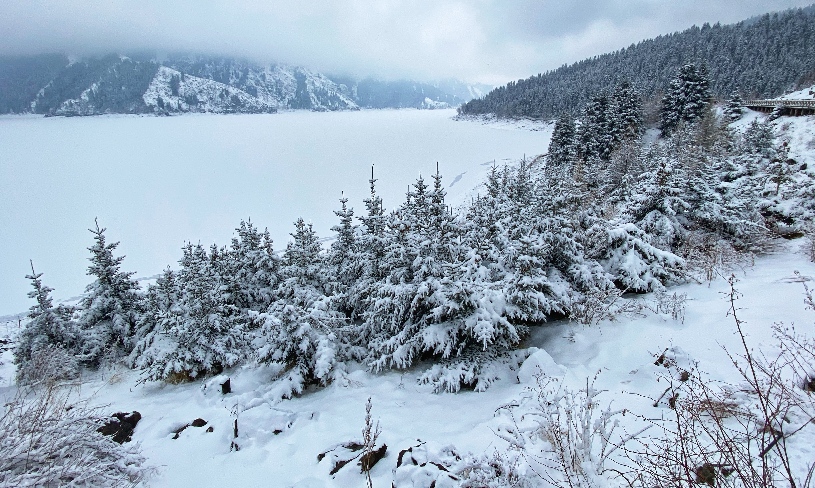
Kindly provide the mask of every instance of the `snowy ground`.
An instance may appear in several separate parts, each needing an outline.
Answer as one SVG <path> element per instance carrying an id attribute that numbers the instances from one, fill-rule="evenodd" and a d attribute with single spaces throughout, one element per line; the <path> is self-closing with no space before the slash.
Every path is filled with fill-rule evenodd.
<path id="1" fill-rule="evenodd" d="M 127 256 L 122 266 L 141 277 L 159 274 L 166 265 L 176 265 L 185 241 L 227 245 L 240 220 L 250 218 L 259 228 L 268 227 L 278 249 L 284 248 L 298 216 L 312 222 L 320 237 L 330 236 L 342 191 L 358 214 L 364 210 L 363 199 L 368 194 L 371 165 L 375 164 L 379 192 L 388 210 L 402 203 L 407 187 L 421 174 L 430 177 L 438 161 L 452 204 L 459 204 L 482 179 L 491 164 L 546 152 L 551 129 L 533 130 L 515 125 L 452 120 L 454 110 L 373 110 L 354 112 L 318 113 L 299 111 L 268 115 L 188 115 L 177 117 L 106 116 L 68 118 L 0 117 L 0 301 L 0 316 L 26 311 L 30 258 L 58 300 L 80 295 L 88 281 L 85 273 L 94 217 L 107 229 L 109 241 L 121 241 L 119 252 Z"/>
<path id="2" fill-rule="evenodd" d="M 535 329 L 525 346 L 546 350 L 531 357 L 519 372 L 505 368 L 501 379 L 485 393 L 435 394 L 415 381 L 427 364 L 411 370 L 373 375 L 358 367 L 350 374 L 349 383 L 308 392 L 301 397 L 275 404 L 263 399 L 269 387 L 267 370 L 247 367 L 226 371 L 235 393 L 223 396 L 218 385 L 224 378 L 184 385 L 138 384 L 138 373 L 127 370 L 107 370 L 86 379 L 79 392 L 112 412 L 137 410 L 144 416 L 133 435 L 152 464 L 160 469 L 150 486 L 239 486 L 332 487 L 363 486 L 364 479 L 355 465 L 349 465 L 332 478 L 328 462 L 317 463 L 318 454 L 339 443 L 360 438 L 366 399 L 372 398 L 374 416 L 382 425 L 381 440 L 388 445 L 388 456 L 374 468 L 374 486 L 390 486 L 398 452 L 422 440 L 438 447 L 454 444 L 460 451 L 488 454 L 507 445 L 492 432 L 508 419 L 495 409 L 516 400 L 531 383 L 528 372 L 541 363 L 550 374 L 563 375 L 564 385 L 577 390 L 597 374 L 595 386 L 603 392 L 598 399 L 601 404 L 628 409 L 635 414 L 622 417 L 623 427 L 634 431 L 641 421 L 635 416 L 658 417 L 670 411 L 652 404 L 666 386 L 664 368 L 654 365 L 655 358 L 667 348 L 677 348 L 713 381 L 740 382 L 725 350 L 738 354 L 740 345 L 732 318 L 728 317 L 727 281 L 719 279 L 711 283 L 689 284 L 670 290 L 688 295 L 684 322 L 655 314 L 588 327 L 559 322 Z M 815 313 L 804 308 L 802 282 L 813 283 L 815 268 L 800 249 L 803 240 L 780 242 L 776 253 L 758 258 L 752 267 L 737 271 L 740 317 L 745 322 L 749 347 L 773 351 L 772 324 L 782 322 L 812 336 Z M 815 458 L 815 428 L 806 429 L 787 441 L 799 467 Z M 197 418 L 204 418 L 213 429 L 189 427 L 175 440 L 171 431 Z M 233 424 L 236 414 L 239 422 L 239 452 L 230 451 Z M 0 376 L 11 376 L 10 353 L 4 354 Z M 0 325 L 0 335 L 8 329 L 13 333 L 14 324 Z M 557 365 L 547 365 L 547 352 Z"/>

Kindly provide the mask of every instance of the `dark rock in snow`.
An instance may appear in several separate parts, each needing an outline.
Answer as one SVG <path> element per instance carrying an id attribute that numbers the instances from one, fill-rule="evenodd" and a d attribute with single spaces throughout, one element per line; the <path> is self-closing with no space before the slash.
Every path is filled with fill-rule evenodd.
<path id="1" fill-rule="evenodd" d="M 361 472 L 370 471 L 375 465 L 380 460 L 385 457 L 387 450 L 387 445 L 383 444 L 380 448 L 366 453 L 362 456 L 359 463 L 361 467 Z"/>
<path id="2" fill-rule="evenodd" d="M 133 431 L 138 423 L 141 419 L 141 414 L 136 411 L 129 413 L 118 412 L 111 416 L 115 419 L 110 420 L 96 431 L 107 436 L 112 436 L 112 440 L 118 443 L 122 444 L 131 440 Z"/>

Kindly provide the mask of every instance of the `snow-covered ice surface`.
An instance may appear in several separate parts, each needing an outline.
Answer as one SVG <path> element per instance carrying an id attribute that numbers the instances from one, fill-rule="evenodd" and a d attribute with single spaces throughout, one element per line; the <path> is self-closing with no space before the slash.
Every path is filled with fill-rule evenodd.
<path id="1" fill-rule="evenodd" d="M 26 296 L 31 284 L 23 277 L 30 272 L 29 258 L 59 301 L 80 294 L 89 281 L 85 274 L 94 217 L 108 230 L 108 240 L 121 242 L 118 252 L 127 256 L 122 269 L 136 271 L 139 277 L 156 275 L 167 265 L 175 266 L 185 241 L 227 245 L 240 220 L 250 218 L 261 229 L 268 226 L 278 250 L 284 248 L 298 216 L 310 221 L 321 237 L 329 236 L 343 190 L 357 213 L 364 211 L 363 199 L 368 193 L 371 164 L 375 164 L 378 189 L 387 210 L 402 203 L 406 189 L 421 174 L 429 177 L 438 162 L 447 186 L 461 176 L 448 190 L 450 204 L 459 204 L 482 179 L 494 159 L 498 164 L 547 151 L 550 131 L 529 131 L 503 123 L 460 122 L 452 120 L 455 111 L 384 110 L 334 113 L 290 112 L 267 115 L 188 115 L 177 117 L 106 116 L 85 118 L 0 117 L 0 293 L 0 315 L 24 311 L 32 304 Z"/>
<path id="2" fill-rule="evenodd" d="M 374 418 L 379 420 L 382 430 L 380 441 L 388 444 L 388 454 L 373 470 L 374 486 L 390 486 L 399 451 L 424 441 L 433 446 L 455 445 L 458 452 L 490 453 L 507 445 L 493 433 L 507 419 L 499 408 L 514 401 L 531 385 L 538 370 L 550 376 L 563 378 L 564 385 L 575 390 L 585 387 L 587 380 L 596 376 L 595 387 L 603 392 L 596 400 L 636 414 L 619 417 L 623 428 L 633 431 L 641 425 L 637 415 L 656 418 L 671 411 L 652 404 L 666 386 L 665 369 L 653 362 L 668 347 L 681 352 L 712 380 L 738 384 L 740 380 L 725 351 L 740 354 L 740 344 L 732 318 L 728 317 L 727 282 L 721 278 L 711 283 L 689 284 L 670 290 L 689 296 L 683 323 L 658 314 L 588 327 L 561 322 L 536 328 L 523 346 L 540 348 L 517 370 L 503 369 L 500 380 L 484 393 L 433 394 L 430 387 L 416 382 L 426 364 L 407 371 L 374 375 L 354 366 L 346 384 L 306 392 L 301 397 L 276 403 L 264 400 L 272 372 L 258 367 L 243 367 L 225 371 L 222 376 L 189 384 L 138 383 L 138 373 L 126 369 L 102 371 L 86 378 L 79 393 L 112 412 L 138 410 L 143 416 L 132 437 L 159 472 L 149 483 L 156 487 L 261 486 L 300 487 L 333 487 L 364 486 L 364 477 L 353 463 L 331 476 L 328 461 L 318 462 L 317 455 L 338 444 L 360 438 L 367 399 L 372 398 Z M 758 258 L 753 266 L 737 272 L 740 316 L 744 321 L 749 347 L 772 351 L 775 343 L 770 326 L 779 321 L 812 335 L 815 312 L 805 309 L 802 282 L 814 283 L 815 265 L 807 260 L 798 241 L 780 241 L 776 253 Z M 799 467 L 815 458 L 815 428 L 809 428 L 787 440 L 794 461 Z M 204 428 L 189 427 L 173 440 L 173 430 L 198 418 L 208 421 Z M 235 416 L 239 425 L 238 452 L 230 451 Z M 229 376 L 234 393 L 221 395 L 219 383 Z M 0 393 L 10 394 L 13 388 L 5 386 Z M 10 368 L 3 366 L 0 375 L 9 374 Z"/>

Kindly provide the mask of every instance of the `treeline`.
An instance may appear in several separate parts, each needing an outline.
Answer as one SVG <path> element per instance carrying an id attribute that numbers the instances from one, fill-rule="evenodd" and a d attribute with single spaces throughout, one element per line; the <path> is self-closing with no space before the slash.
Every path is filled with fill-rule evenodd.
<path id="1" fill-rule="evenodd" d="M 659 99 L 677 69 L 688 62 L 709 69 L 711 94 L 721 100 L 737 89 L 748 98 L 772 97 L 815 82 L 815 8 L 809 7 L 754 18 L 733 25 L 707 24 L 642 42 L 615 52 L 591 58 L 497 88 L 482 98 L 472 100 L 459 108 L 461 114 L 493 114 L 503 117 L 527 117 L 551 120 L 566 112 L 576 116 L 596 94 L 628 79 L 646 100 Z"/>
<path id="2" fill-rule="evenodd" d="M 21 382 L 40 376 L 44 358 L 60 358 L 51 377 L 76 374 L 77 368 L 123 360 L 150 380 L 189 381 L 241 363 L 271 364 L 279 372 L 280 396 L 291 396 L 311 384 L 325 385 L 344 377 L 348 361 L 364 363 L 373 371 L 409 368 L 426 359 L 437 364 L 421 378 L 439 390 L 484 389 L 495 379 L 488 361 L 516 349 L 531 328 L 560 317 L 589 324 L 604 316 L 623 293 L 662 290 L 664 286 L 707 274 L 736 252 L 760 252 L 774 233 L 801 231 L 813 219 L 815 184 L 807 168 L 788 157 L 786 144 L 776 141 L 770 124 L 755 122 L 742 133 L 734 131 L 704 102 L 698 115 L 680 114 L 663 139 L 645 140 L 637 123 L 636 92 L 622 84 L 600 109 L 587 111 L 577 125 L 570 118 L 558 123 L 548 157 L 492 169 L 481 194 L 458 212 L 448 207 L 440 173 L 427 182 L 419 177 L 400 206 L 386 212 L 372 176 L 364 210 L 358 218 L 343 198 L 336 213 L 336 238 L 326 250 L 311 227 L 298 219 L 287 247 L 278 255 L 267 232 L 262 232 L 249 222 L 241 222 L 229 247 L 186 245 L 177 270 L 169 269 L 142 292 L 98 226 L 93 231 L 89 275 L 94 278 L 78 307 L 54 306 L 39 273 L 31 272 L 33 306 L 15 353 Z M 673 82 L 679 93 L 691 94 L 696 79 L 684 68 Z M 674 97 L 668 95 L 663 113 L 670 113 Z"/>

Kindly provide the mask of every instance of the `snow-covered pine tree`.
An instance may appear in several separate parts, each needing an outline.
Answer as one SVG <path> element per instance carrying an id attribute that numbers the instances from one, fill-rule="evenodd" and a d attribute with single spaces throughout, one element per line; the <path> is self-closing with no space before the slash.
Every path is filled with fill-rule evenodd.
<path id="1" fill-rule="evenodd" d="M 94 236 L 95 244 L 87 249 L 91 250 L 90 264 L 87 274 L 96 279 L 87 286 L 80 304 L 81 313 L 78 322 L 82 334 L 81 361 L 95 367 L 106 357 L 115 359 L 127 354 L 132 350 L 136 323 L 141 309 L 141 297 L 138 284 L 132 277 L 135 272 L 125 272 L 120 269 L 124 256 L 114 257 L 113 253 L 119 243 L 107 243 L 104 233 L 106 229 L 99 227 L 97 221 L 95 229 L 89 229 Z"/>
<path id="2" fill-rule="evenodd" d="M 488 270 L 482 263 L 480 252 L 489 253 L 489 247 L 478 251 L 468 249 L 466 243 L 476 239 L 460 238 L 462 226 L 446 212 L 440 174 L 434 177 L 433 191 L 427 191 L 423 179 L 417 180 L 403 205 L 390 215 L 389 231 L 392 236 L 384 261 L 387 274 L 368 299 L 364 325 L 370 344 L 370 364 L 374 370 L 409 367 L 424 353 L 440 358 L 455 358 L 466 352 L 505 350 L 521 339 L 518 331 L 504 317 L 504 300 L 497 300 L 499 291 L 483 280 Z M 428 219 L 429 225 L 420 221 L 426 215 L 436 216 Z M 433 224 L 439 217 L 442 225 Z"/>
<path id="3" fill-rule="evenodd" d="M 651 238 L 634 224 L 595 219 L 593 224 L 585 233 L 584 241 L 586 244 L 588 256 L 600 263 L 618 288 L 624 291 L 645 292 L 660 290 L 670 282 L 680 282 L 685 265 L 684 260 L 671 252 L 662 250 L 651 244 Z"/>
<path id="4" fill-rule="evenodd" d="M 351 310 L 351 318 L 355 320 L 363 316 L 370 302 L 369 298 L 378 289 L 380 281 L 385 276 L 387 267 L 385 261 L 386 252 L 391 244 L 390 240 L 392 236 L 388 232 L 388 221 L 390 217 L 386 215 L 381 198 L 376 192 L 376 181 L 373 166 L 369 182 L 370 188 L 370 196 L 364 200 L 366 213 L 358 218 L 362 224 L 357 229 L 358 234 L 355 238 L 355 256 L 359 264 L 359 275 L 346 293 L 346 302 Z M 356 351 L 355 355 L 361 358 L 366 355 L 371 331 L 363 325 L 359 325 L 351 335 Z"/>
<path id="5" fill-rule="evenodd" d="M 274 299 L 274 291 L 279 279 L 279 258 L 274 252 L 272 239 L 267 229 L 261 232 L 249 221 L 241 221 L 236 231 L 237 236 L 232 238 L 231 247 L 223 257 L 226 262 L 226 268 L 223 278 L 229 290 L 233 304 L 243 311 L 265 311 Z"/>
<path id="6" fill-rule="evenodd" d="M 154 342 L 164 340 L 169 344 L 169 339 L 162 339 L 163 336 L 167 336 L 173 320 L 172 315 L 179 312 L 178 305 L 181 295 L 178 283 L 177 274 L 168 266 L 158 278 L 155 283 L 148 286 L 144 302 L 144 309 L 138 320 L 136 334 L 134 338 L 135 346 L 128 359 L 134 369 L 145 369 L 155 360 L 155 356 L 164 352 Z M 162 379 L 159 374 L 155 379 Z"/>
<path id="7" fill-rule="evenodd" d="M 259 326 L 253 344 L 259 363 L 276 363 L 285 368 L 287 390 L 281 395 L 288 397 L 303 390 L 307 384 L 316 383 L 324 385 L 334 380 L 338 374 L 342 374 L 340 363 L 345 359 L 345 352 L 340 343 L 339 333 L 345 324 L 346 317 L 342 313 L 332 310 L 330 298 L 326 296 L 327 273 L 319 240 L 311 225 L 300 218 L 295 222 L 295 230 L 282 257 L 281 280 L 276 293 L 277 298 L 264 313 L 255 315 L 255 321 Z"/>
<path id="8" fill-rule="evenodd" d="M 576 132 L 576 128 L 573 118 L 567 113 L 563 113 L 556 121 L 548 150 L 547 161 L 547 168 L 551 166 L 553 170 L 571 164 L 576 156 L 577 149 L 575 144 Z"/>
<path id="9" fill-rule="evenodd" d="M 770 158 L 774 156 L 776 152 L 774 145 L 775 138 L 772 126 L 766 121 L 762 122 L 757 119 L 751 122 L 749 126 L 745 129 L 740 147 L 743 152 L 750 154 L 757 154 L 765 158 Z"/>
<path id="10" fill-rule="evenodd" d="M 745 113 L 746 109 L 744 105 L 744 101 L 738 89 L 733 91 L 730 97 L 727 101 L 724 110 L 724 116 L 730 121 L 735 121 L 741 118 L 744 113 Z"/>
<path id="11" fill-rule="evenodd" d="M 607 94 L 603 93 L 592 98 L 586 106 L 577 135 L 578 147 L 578 155 L 586 162 L 597 160 L 608 161 L 619 139 L 616 129 L 610 98 Z"/>
<path id="12" fill-rule="evenodd" d="M 517 249 L 512 261 L 513 272 L 505 278 L 503 287 L 508 305 L 507 318 L 515 323 L 520 324 L 526 330 L 525 324 L 545 322 L 552 315 L 566 315 L 568 298 L 559 294 L 569 288 L 561 283 L 551 283 L 547 274 L 550 264 L 548 258 L 551 251 L 548 247 L 545 237 L 535 230 L 529 235 L 521 235 L 517 242 Z"/>
<path id="13" fill-rule="evenodd" d="M 615 89 L 611 97 L 612 110 L 614 121 L 616 139 L 619 141 L 634 140 L 638 139 L 644 131 L 643 112 L 642 100 L 637 90 L 627 81 L 622 81 Z"/>
<path id="14" fill-rule="evenodd" d="M 245 343 L 243 322 L 240 311 L 230 302 L 226 288 L 213 264 L 213 259 L 201 245 L 187 244 L 183 249 L 183 256 L 180 262 L 181 268 L 177 276 L 179 299 L 175 305 L 170 305 L 168 310 L 158 312 L 154 333 L 146 335 L 139 347 L 143 352 L 134 361 L 144 372 L 145 377 L 150 380 L 165 380 L 170 382 L 189 381 L 207 374 L 216 374 L 224 368 L 237 364 L 245 355 Z M 171 295 L 173 288 L 171 274 L 165 273 L 164 294 Z"/>
<path id="15" fill-rule="evenodd" d="M 661 119 L 660 128 L 666 136 L 678 127 L 680 123 L 691 123 L 702 117 L 711 99 L 706 67 L 697 68 L 695 64 L 690 63 L 682 66 L 676 76 L 671 81 L 662 102 Z"/>
<path id="16" fill-rule="evenodd" d="M 649 166 L 634 185 L 629 201 L 624 204 L 623 221 L 633 223 L 651 237 L 651 244 L 662 250 L 673 251 L 680 245 L 686 231 L 686 213 L 690 210 L 690 206 L 686 200 L 684 191 L 687 180 L 687 173 L 681 163 L 676 159 L 678 155 L 663 145 L 658 145 L 650 148 L 646 156 Z"/>
<path id="17" fill-rule="evenodd" d="M 73 308 L 61 305 L 54 307 L 50 293 L 53 289 L 43 284 L 41 278 L 43 273 L 36 273 L 32 264 L 32 274 L 25 277 L 31 280 L 34 289 L 28 293 L 29 297 L 36 300 L 36 304 L 31 307 L 28 314 L 29 321 L 19 335 L 14 352 L 14 361 L 18 368 L 17 372 L 18 382 L 29 383 L 39 381 L 49 381 L 72 378 L 77 374 L 77 364 L 74 356 L 78 351 L 80 336 L 75 324 L 72 320 Z"/>
<path id="18" fill-rule="evenodd" d="M 325 257 L 326 270 L 329 290 L 333 303 L 332 308 L 340 311 L 353 318 L 357 313 L 357 303 L 350 288 L 361 278 L 365 264 L 360 257 L 357 240 L 358 236 L 357 228 L 353 223 L 353 209 L 347 206 L 348 199 L 343 196 L 340 200 L 341 208 L 333 212 L 339 218 L 339 222 L 330 229 L 338 236 L 331 245 Z"/>

